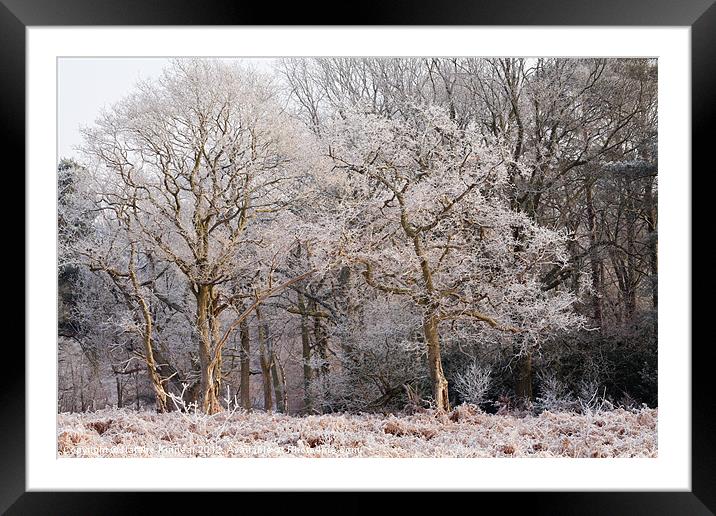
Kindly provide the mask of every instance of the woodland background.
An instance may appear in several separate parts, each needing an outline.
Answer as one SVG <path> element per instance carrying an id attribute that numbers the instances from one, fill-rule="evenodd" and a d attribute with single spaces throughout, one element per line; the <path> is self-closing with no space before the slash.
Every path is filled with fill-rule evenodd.
<path id="1" fill-rule="evenodd" d="M 657 405 L 657 62 L 650 59 L 308 58 L 276 60 L 271 71 L 215 60 L 175 60 L 159 80 L 143 82 L 84 129 L 84 143 L 75 156 L 63 156 L 58 165 L 59 299 L 58 412 L 85 412 L 111 407 L 171 411 L 191 407 L 211 415 L 235 406 L 298 415 L 339 412 L 398 412 L 472 404 L 488 412 L 588 411 L 596 405 L 628 408 Z"/>

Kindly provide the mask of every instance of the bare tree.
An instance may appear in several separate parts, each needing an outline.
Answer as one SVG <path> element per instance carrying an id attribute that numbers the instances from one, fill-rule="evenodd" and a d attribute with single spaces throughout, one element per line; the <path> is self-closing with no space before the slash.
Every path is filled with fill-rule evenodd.
<path id="1" fill-rule="evenodd" d="M 198 334 L 198 353 L 201 370 L 201 406 L 208 414 L 220 410 L 219 395 L 222 378 L 222 351 L 231 332 L 243 322 L 256 305 L 250 303 L 242 311 L 239 296 L 223 287 L 238 276 L 261 239 L 248 230 L 257 214 L 277 209 L 283 201 L 283 185 L 291 178 L 287 167 L 291 160 L 290 124 L 284 118 L 265 79 L 258 74 L 215 61 L 197 60 L 176 60 L 157 82 L 139 84 L 136 92 L 105 112 L 93 128 L 85 130 L 84 153 L 98 164 L 97 173 L 107 184 L 100 201 L 108 207 L 132 198 L 129 213 L 137 239 L 176 267 L 186 276 L 195 299 L 195 324 Z M 270 287 L 260 293 L 260 299 L 275 291 Z"/>

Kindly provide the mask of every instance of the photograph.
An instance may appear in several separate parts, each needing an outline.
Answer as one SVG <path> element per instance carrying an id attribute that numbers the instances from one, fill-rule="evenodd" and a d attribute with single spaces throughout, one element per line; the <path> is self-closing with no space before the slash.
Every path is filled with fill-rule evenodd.
<path id="1" fill-rule="evenodd" d="M 658 458 L 658 58 L 654 57 L 445 57 L 57 57 L 57 216 L 57 342 L 45 350 L 57 358 L 57 458 L 286 458 Z"/>

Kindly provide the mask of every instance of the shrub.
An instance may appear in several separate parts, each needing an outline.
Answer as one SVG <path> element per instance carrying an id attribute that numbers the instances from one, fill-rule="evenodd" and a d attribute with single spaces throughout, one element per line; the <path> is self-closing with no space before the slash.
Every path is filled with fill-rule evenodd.
<path id="1" fill-rule="evenodd" d="M 479 405 L 486 401 L 486 396 L 491 384 L 492 378 L 492 370 L 488 367 L 483 367 L 474 362 L 455 376 L 454 387 L 464 402 L 471 403 L 475 405 Z"/>

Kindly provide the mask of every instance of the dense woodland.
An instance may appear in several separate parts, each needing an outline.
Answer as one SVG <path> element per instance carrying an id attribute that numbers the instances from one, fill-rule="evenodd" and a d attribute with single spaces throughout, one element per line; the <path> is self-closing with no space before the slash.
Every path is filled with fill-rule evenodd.
<path id="1" fill-rule="evenodd" d="M 470 402 L 489 412 L 515 410 L 577 410 L 595 401 L 622 407 L 657 406 L 657 62 L 644 59 L 305 58 L 276 60 L 271 71 L 234 61 L 179 59 L 159 79 L 142 82 L 83 130 L 84 143 L 75 156 L 63 157 L 58 166 L 59 298 L 58 410 L 75 412 L 115 406 L 170 411 L 192 407 L 211 415 L 233 406 L 294 414 L 395 411 L 430 406 L 440 412 Z"/>

